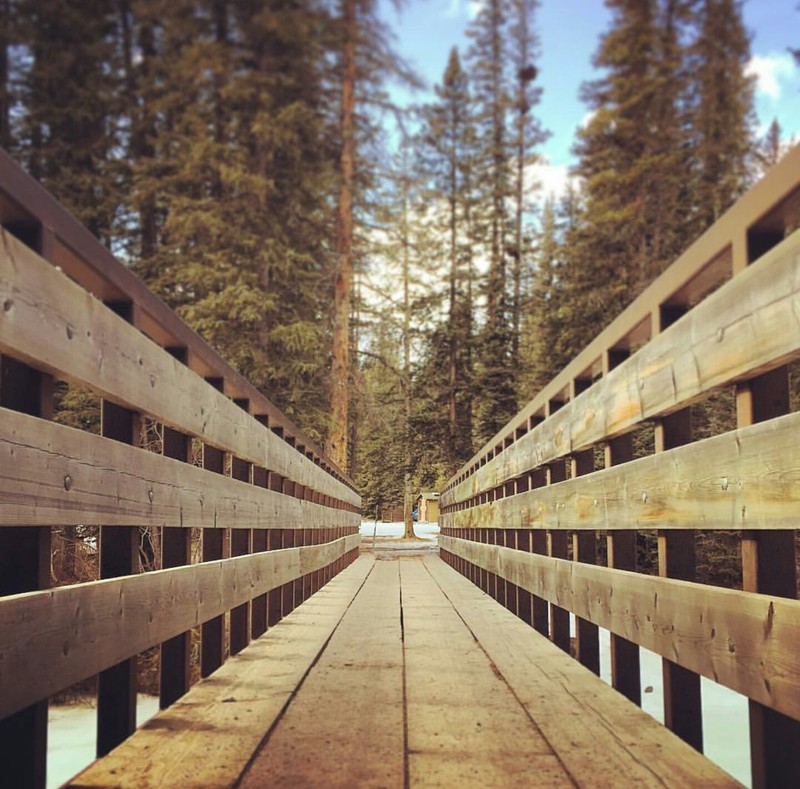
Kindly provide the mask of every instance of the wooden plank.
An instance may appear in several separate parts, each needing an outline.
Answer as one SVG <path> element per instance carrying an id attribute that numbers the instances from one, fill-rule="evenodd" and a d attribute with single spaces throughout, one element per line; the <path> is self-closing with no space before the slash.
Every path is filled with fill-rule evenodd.
<path id="1" fill-rule="evenodd" d="M 290 497 L 265 488 L 211 473 L 190 464 L 27 415 L 0 408 L 0 527 L 18 524 L 43 525 L 53 523 L 68 525 L 91 524 L 209 528 L 221 524 L 233 528 L 309 528 L 329 528 L 358 525 L 360 514 Z"/>
<path id="2" fill-rule="evenodd" d="M 692 403 L 704 393 L 800 357 L 800 317 L 794 307 L 800 293 L 800 233 L 795 233 L 688 312 L 685 317 L 652 339 L 647 345 L 475 472 L 445 495 L 443 505 L 464 500 L 483 490 L 489 490 L 530 470 L 633 429 L 641 421 L 662 416 Z"/>
<path id="3" fill-rule="evenodd" d="M 372 571 L 295 697 L 238 784 L 241 789 L 260 789 L 264 787 L 377 787 L 402 789 L 405 785 L 403 636 L 401 625 L 399 564 L 395 562 L 376 562 Z"/>
<path id="4" fill-rule="evenodd" d="M 570 787 L 574 784 L 551 748 L 456 611 L 421 561 L 409 559 L 400 562 L 406 683 L 409 786 L 444 787 L 466 786 L 529 787 L 534 774 L 538 786 Z"/>
<path id="5" fill-rule="evenodd" d="M 796 439 L 800 426 L 800 413 L 795 413 L 590 474 L 447 515 L 446 525 L 456 528 L 489 528 L 498 523 L 508 528 L 611 530 L 622 529 L 796 529 L 800 497 L 800 487 L 795 482 L 800 464 L 800 443 Z"/>
<path id="6" fill-rule="evenodd" d="M 593 566 L 439 536 L 442 548 L 482 566 L 610 631 L 789 716 L 800 719 L 800 668 L 795 657 L 800 651 L 800 601 Z"/>
<path id="7" fill-rule="evenodd" d="M 360 535 L 351 535 L 327 544 L 261 553 L 202 564 L 0 598 L 0 713 L 1 718 L 191 628 L 265 592 L 272 590 L 314 569 L 330 565 L 347 552 L 358 547 Z"/>
<path id="8" fill-rule="evenodd" d="M 554 750 L 576 785 L 587 788 L 633 786 L 683 789 L 690 786 L 717 787 L 739 787 L 739 783 L 613 690 L 598 677 L 484 596 L 435 557 L 425 557 L 425 563 L 493 664 Z"/>
<path id="9" fill-rule="evenodd" d="M 67 785 L 73 789 L 103 788 L 142 789 L 181 787 L 185 789 L 204 789 L 234 786 L 266 733 L 276 722 L 326 645 L 372 568 L 373 559 L 363 557 L 288 617 L 227 662 L 214 676 L 195 685 L 185 697 L 153 718 L 110 755 L 90 766 Z"/>
<path id="10" fill-rule="evenodd" d="M 107 399 L 147 415 L 175 429 L 200 438 L 210 444 L 231 451 L 240 459 L 275 470 L 287 478 L 358 507 L 361 498 L 347 485 L 333 477 L 221 393 L 213 390 L 202 378 L 117 315 L 7 232 L 0 230 L 0 302 L 5 305 L 0 324 L 0 352 L 9 353 L 53 375 L 84 384 Z"/>

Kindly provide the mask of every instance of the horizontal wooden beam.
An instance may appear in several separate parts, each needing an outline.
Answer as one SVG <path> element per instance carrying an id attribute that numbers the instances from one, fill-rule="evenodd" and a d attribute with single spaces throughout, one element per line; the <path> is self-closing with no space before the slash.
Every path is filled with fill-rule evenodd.
<path id="1" fill-rule="evenodd" d="M 688 405 L 709 392 L 756 375 L 800 357 L 800 315 L 796 307 L 800 294 L 800 231 L 790 237 L 688 312 L 683 318 L 652 339 L 644 347 L 485 464 L 456 487 L 441 495 L 443 506 L 462 501 L 531 470 L 634 429 L 641 422 L 663 416 Z"/>
<path id="2" fill-rule="evenodd" d="M 0 351 L 54 376 L 85 385 L 103 397 L 236 455 L 241 459 L 269 469 L 293 481 L 360 507 L 360 497 L 347 485 L 333 477 L 221 393 L 82 288 L 4 230 L 0 234 Z"/>
<path id="3" fill-rule="evenodd" d="M 588 565 L 440 535 L 441 548 L 622 637 L 793 718 L 800 719 L 800 665 L 796 659 L 800 651 L 800 601 Z"/>
<path id="4" fill-rule="evenodd" d="M 13 596 L 0 599 L 0 719 L 53 694 L 271 590 L 326 567 L 359 545 L 360 536 L 356 533 L 325 544 L 269 551 L 240 557 Z"/>
<path id="5" fill-rule="evenodd" d="M 0 220 L 4 224 L 22 223 L 39 226 L 49 239 L 47 258 L 101 300 L 129 300 L 135 307 L 140 319 L 140 328 L 163 347 L 186 347 L 189 364 L 199 375 L 224 378 L 226 392 L 238 398 L 249 399 L 253 413 L 267 415 L 271 426 L 278 427 L 288 436 L 311 451 L 341 479 L 352 485 L 341 470 L 283 413 L 239 373 L 228 364 L 194 331 L 151 291 L 127 266 L 123 264 L 61 205 L 5 151 L 0 150 Z"/>
<path id="6" fill-rule="evenodd" d="M 535 489 L 492 502 L 443 514 L 440 521 L 445 528 L 519 528 L 611 530 L 633 529 L 797 529 L 800 506 L 800 487 L 796 483 L 800 461 L 800 413 L 796 413 L 548 486 Z"/>
<path id="7" fill-rule="evenodd" d="M 570 390 L 576 380 L 583 380 L 588 370 L 602 367 L 601 361 L 606 354 L 612 353 L 643 325 L 648 324 L 661 308 L 686 289 L 688 284 L 704 277 L 704 273 L 724 259 L 728 268 L 740 269 L 747 265 L 747 236 L 749 229 L 797 195 L 800 166 L 800 146 L 796 146 L 786 153 L 784 159 L 745 194 L 710 228 L 702 235 L 632 303 L 554 378 L 517 414 L 465 464 L 447 484 L 442 503 L 450 503 L 449 495 L 457 479 L 468 477 L 471 468 L 480 464 L 498 444 L 503 444 L 509 438 L 528 431 L 530 420 L 543 413 L 549 401 Z"/>
<path id="8" fill-rule="evenodd" d="M 323 528 L 358 527 L 360 514 L 296 498 L 112 440 L 16 412 L 0 409 L 0 525 L 107 525 L 224 528 Z"/>

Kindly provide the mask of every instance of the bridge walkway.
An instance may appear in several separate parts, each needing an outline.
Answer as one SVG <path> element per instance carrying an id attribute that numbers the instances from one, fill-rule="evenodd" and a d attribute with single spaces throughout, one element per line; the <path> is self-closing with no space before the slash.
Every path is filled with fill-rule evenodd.
<path id="1" fill-rule="evenodd" d="M 363 554 L 354 564 L 170 708 L 160 713 L 118 748 L 72 780 L 69 787 L 242 787 L 533 787 L 728 787 L 738 783 L 435 556 L 383 560 Z"/>

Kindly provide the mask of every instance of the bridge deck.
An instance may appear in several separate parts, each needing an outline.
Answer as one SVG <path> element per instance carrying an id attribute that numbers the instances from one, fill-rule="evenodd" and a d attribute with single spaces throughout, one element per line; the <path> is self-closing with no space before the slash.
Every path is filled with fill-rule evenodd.
<path id="1" fill-rule="evenodd" d="M 72 781 L 71 787 L 348 787 L 500 787 L 735 786 L 739 784 L 432 555 L 384 562 L 364 555 L 337 578 L 171 708 L 159 714 L 119 748 Z"/>

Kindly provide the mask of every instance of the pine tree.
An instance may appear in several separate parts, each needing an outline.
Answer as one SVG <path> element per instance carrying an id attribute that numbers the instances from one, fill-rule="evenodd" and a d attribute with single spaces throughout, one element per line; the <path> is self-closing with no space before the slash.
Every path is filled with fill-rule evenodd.
<path id="1" fill-rule="evenodd" d="M 554 352 L 558 345 L 562 322 L 559 312 L 561 304 L 560 275 L 562 244 L 555 200 L 551 197 L 545 201 L 541 216 L 541 228 L 538 234 L 535 259 L 536 267 L 532 292 L 527 302 L 521 335 L 521 356 L 525 367 L 521 379 L 521 394 L 524 401 L 530 400 L 561 368 L 562 360 L 556 357 Z"/>
<path id="2" fill-rule="evenodd" d="M 589 342 L 614 316 L 681 252 L 685 244 L 688 205 L 685 184 L 689 174 L 683 106 L 684 63 L 679 43 L 687 18 L 689 4 L 676 0 L 608 0 L 613 13 L 610 30 L 603 36 L 593 63 L 606 71 L 604 76 L 584 86 L 583 95 L 593 112 L 574 149 L 580 158 L 575 173 L 583 178 L 587 207 L 568 234 L 569 260 L 565 270 L 565 296 L 576 323 L 571 331 L 582 339 L 576 350 Z"/>
<path id="3" fill-rule="evenodd" d="M 471 259 L 468 219 L 471 202 L 475 199 L 470 189 L 470 163 L 474 157 L 474 133 L 468 79 L 461 65 L 458 50 L 453 48 L 441 85 L 436 87 L 437 101 L 422 109 L 421 158 L 429 181 L 432 200 L 441 199 L 446 207 L 438 224 L 446 241 L 442 255 L 447 261 L 448 272 L 447 325 L 441 340 L 447 348 L 447 359 L 443 366 L 447 373 L 447 429 L 445 439 L 449 466 L 452 472 L 472 454 L 471 351 L 474 341 L 472 334 Z"/>
<path id="4" fill-rule="evenodd" d="M 328 307 L 326 244 L 330 238 L 326 200 L 331 184 L 332 150 L 325 140 L 319 30 L 325 26 L 323 10 L 305 0 L 264 7 L 260 3 L 242 0 L 236 3 L 208 2 L 201 9 L 188 1 L 161 17 L 139 17 L 139 39 L 156 42 L 150 63 L 143 60 L 136 84 L 147 112 L 140 115 L 151 151 L 142 155 L 135 167 L 135 198 L 143 223 L 141 250 L 154 249 L 136 266 L 151 285 L 230 362 L 317 439 L 323 436 L 328 405 L 325 375 L 326 318 Z M 145 233 L 145 215 L 154 223 Z"/>
<path id="5" fill-rule="evenodd" d="M 753 147 L 753 78 L 746 75 L 745 70 L 750 57 L 749 37 L 744 26 L 741 0 L 703 0 L 698 11 L 697 32 L 691 51 L 693 153 L 696 159 L 697 175 L 694 196 L 696 202 L 695 225 L 698 234 L 710 226 L 746 189 L 748 182 L 748 159 Z"/>
<path id="6" fill-rule="evenodd" d="M 512 148 L 514 169 L 513 176 L 513 239 L 509 251 L 512 263 L 511 290 L 511 368 L 519 371 L 521 325 L 524 308 L 523 278 L 529 256 L 530 234 L 526 231 L 524 219 L 527 209 L 526 171 L 539 160 L 534 148 L 543 143 L 547 136 L 532 111 L 541 99 L 542 89 L 535 84 L 537 73 L 535 62 L 540 44 L 534 28 L 534 18 L 539 0 L 513 0 L 511 9 L 512 23 L 510 27 L 511 49 L 511 62 L 513 67 L 514 97 L 512 107 L 513 123 Z"/>
<path id="7" fill-rule="evenodd" d="M 29 65 L 20 76 L 19 94 L 20 110 L 14 132 L 17 142 L 17 153 L 33 176 L 39 180 L 95 235 L 110 245 L 117 230 L 120 190 L 120 163 L 116 160 L 120 142 L 120 105 L 118 101 L 116 35 L 116 8 L 113 0 L 20 0 L 16 9 L 19 38 L 29 57 Z"/>
<path id="8" fill-rule="evenodd" d="M 475 182 L 480 185 L 480 211 L 475 210 L 473 218 L 479 224 L 488 265 L 483 291 L 486 301 L 486 316 L 476 344 L 475 432 L 478 443 L 483 443 L 493 436 L 516 410 L 516 372 L 511 363 L 512 334 L 509 310 L 507 264 L 510 221 L 508 202 L 512 195 L 511 167 L 512 155 L 510 147 L 508 114 L 511 101 L 507 70 L 508 54 L 505 42 L 508 29 L 509 6 L 507 0 L 490 0 L 482 8 L 467 32 L 473 40 L 468 56 L 470 78 L 474 87 L 478 152 L 474 172 Z"/>

